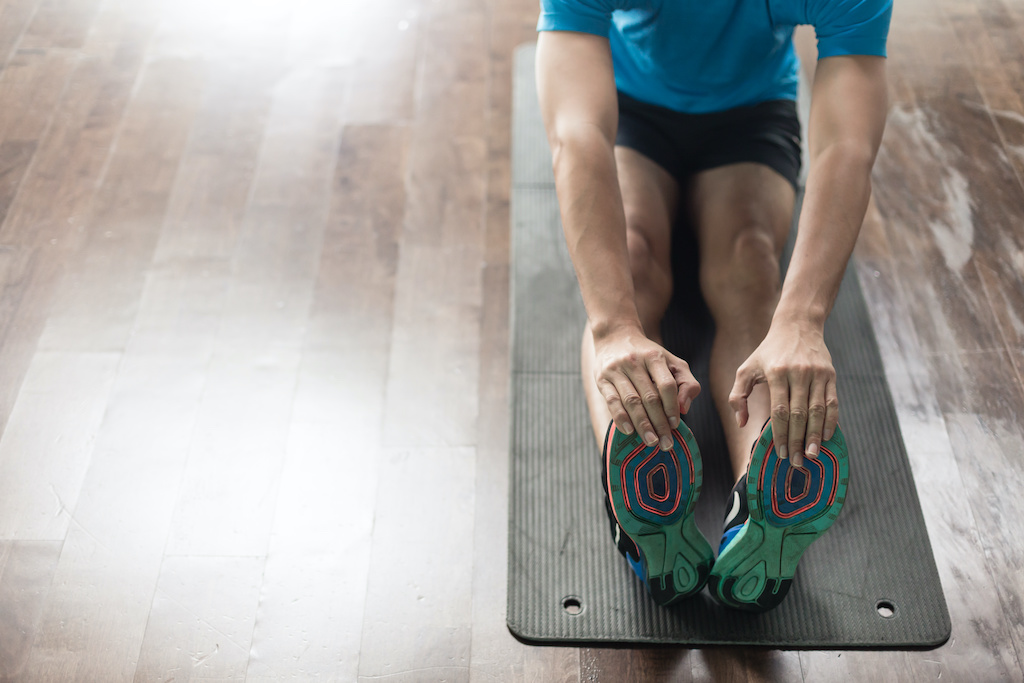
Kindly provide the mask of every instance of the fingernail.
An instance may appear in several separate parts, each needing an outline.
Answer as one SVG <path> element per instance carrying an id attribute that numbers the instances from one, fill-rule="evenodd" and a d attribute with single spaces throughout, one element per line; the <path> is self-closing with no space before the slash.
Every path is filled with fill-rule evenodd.
<path id="1" fill-rule="evenodd" d="M 691 399 L 686 399 L 683 405 L 682 412 L 685 414 L 689 412 L 692 403 Z"/>
<path id="2" fill-rule="evenodd" d="M 816 443 L 809 446 L 806 451 L 806 456 L 813 459 L 817 457 L 819 452 L 819 447 Z"/>
<path id="3" fill-rule="evenodd" d="M 625 435 L 630 435 L 634 433 L 634 428 L 632 424 L 628 423 L 622 428 L 623 433 L 627 434 Z"/>
<path id="4" fill-rule="evenodd" d="M 798 453 L 794 453 L 793 457 L 791 459 L 791 467 L 797 468 L 801 468 L 803 465 L 803 459 L 802 455 Z"/>
<path id="5" fill-rule="evenodd" d="M 788 457 L 787 447 L 784 445 L 776 445 L 776 451 L 779 458 L 784 459 Z"/>
<path id="6" fill-rule="evenodd" d="M 673 439 L 668 436 L 663 436 L 660 440 L 660 444 L 661 450 L 666 451 L 671 451 L 673 444 Z"/>
<path id="7" fill-rule="evenodd" d="M 735 411 L 734 414 L 734 419 L 737 426 L 738 427 L 742 426 L 741 425 L 741 419 L 739 411 Z"/>
<path id="8" fill-rule="evenodd" d="M 831 440 L 834 434 L 834 430 L 826 430 L 823 436 L 824 436 L 824 440 L 827 441 Z"/>
<path id="9" fill-rule="evenodd" d="M 672 429 L 677 429 L 680 423 L 680 419 L 677 417 L 672 417 L 669 421 Z"/>
<path id="10" fill-rule="evenodd" d="M 644 437 L 645 443 L 649 446 L 654 446 L 658 444 L 658 438 L 654 432 L 647 432 Z"/>

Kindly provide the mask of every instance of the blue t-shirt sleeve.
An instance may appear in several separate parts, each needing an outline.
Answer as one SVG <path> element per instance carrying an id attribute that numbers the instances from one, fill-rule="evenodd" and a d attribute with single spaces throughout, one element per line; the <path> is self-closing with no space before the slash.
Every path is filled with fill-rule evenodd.
<path id="1" fill-rule="evenodd" d="M 612 23 L 612 14 L 618 3 L 614 0 L 541 0 L 541 12 L 537 27 L 537 31 L 571 31 L 587 33 L 607 37 Z"/>
<path id="2" fill-rule="evenodd" d="M 892 9 L 892 0 L 806 0 L 806 22 L 814 26 L 818 42 L 818 58 L 843 55 L 861 55 L 886 56 L 886 44 Z"/>

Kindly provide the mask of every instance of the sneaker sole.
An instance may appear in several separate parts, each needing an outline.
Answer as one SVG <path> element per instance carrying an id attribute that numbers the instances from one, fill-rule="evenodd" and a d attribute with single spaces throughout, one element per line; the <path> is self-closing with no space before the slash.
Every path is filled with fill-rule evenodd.
<path id="1" fill-rule="evenodd" d="M 709 589 L 713 596 L 728 606 L 749 611 L 765 611 L 777 606 L 789 591 L 798 563 L 807 547 L 827 531 L 838 516 L 845 501 L 849 475 L 848 455 L 844 436 L 838 426 L 831 440 L 822 444 L 819 456 L 815 459 L 805 458 L 803 468 L 793 468 L 775 453 L 770 423 L 765 426 L 753 452 L 747 478 L 748 522 L 717 560 L 709 578 Z"/>
<path id="2" fill-rule="evenodd" d="M 714 559 L 710 544 L 696 526 L 693 513 L 702 485 L 702 462 L 697 445 L 688 427 L 681 422 L 679 428 L 672 431 L 676 446 L 668 452 L 646 446 L 637 434 L 626 435 L 611 425 L 605 441 L 606 483 L 614 514 L 621 530 L 633 540 L 640 552 L 642 577 L 656 603 L 666 606 L 699 592 L 707 581 Z M 664 479 L 664 496 L 659 496 L 650 489 L 657 478 Z"/>

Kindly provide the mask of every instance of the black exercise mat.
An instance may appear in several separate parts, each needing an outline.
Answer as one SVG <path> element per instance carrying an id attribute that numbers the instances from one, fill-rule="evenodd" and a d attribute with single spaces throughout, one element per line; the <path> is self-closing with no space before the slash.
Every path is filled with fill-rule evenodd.
<path id="1" fill-rule="evenodd" d="M 866 307 L 852 266 L 848 271 L 825 334 L 838 374 L 843 429 L 850 448 L 851 477 L 846 505 L 832 529 L 806 551 L 786 602 L 772 611 L 758 616 L 729 610 L 715 603 L 706 591 L 674 608 L 657 607 L 614 547 L 603 507 L 599 453 L 590 430 L 579 370 L 579 346 L 585 315 L 561 230 L 549 156 L 535 97 L 533 45 L 517 50 L 513 126 L 512 247 L 512 414 L 508 608 L 508 628 L 522 639 L 549 642 L 629 642 L 699 644 L 749 644 L 804 648 L 937 646 L 948 638 L 951 626 L 910 469 Z M 705 389 L 686 419 L 696 437 L 705 461 L 705 484 L 697 510 L 699 527 L 717 549 L 726 497 L 731 483 L 722 430 L 706 387 L 712 323 L 696 288 L 693 245 L 679 229 L 675 239 L 676 294 L 663 329 L 667 346 L 686 360 Z M 878 607 L 890 607 L 893 615 L 883 618 Z"/>

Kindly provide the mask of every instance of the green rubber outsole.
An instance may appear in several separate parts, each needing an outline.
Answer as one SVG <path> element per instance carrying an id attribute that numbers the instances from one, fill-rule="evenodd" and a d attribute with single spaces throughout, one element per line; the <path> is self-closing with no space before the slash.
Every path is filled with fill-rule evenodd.
<path id="1" fill-rule="evenodd" d="M 611 426 L 605 449 L 607 479 L 606 484 L 614 514 L 621 530 L 631 538 L 640 550 L 641 574 L 654 600 L 660 605 L 669 605 L 696 594 L 705 585 L 714 561 L 711 546 L 696 525 L 693 513 L 703 482 L 703 468 L 698 445 L 684 422 L 672 433 L 676 443 L 671 454 L 680 465 L 681 477 L 688 480 L 673 513 L 663 520 L 650 513 L 646 518 L 634 513 L 624 495 L 622 467 L 633 458 L 642 459 L 645 463 L 662 456 L 657 447 L 647 447 L 636 433 L 628 436 Z M 633 506 L 639 505 L 634 496 Z"/>
<path id="2" fill-rule="evenodd" d="M 789 460 L 780 460 L 775 452 L 770 423 L 764 428 L 752 455 L 747 478 L 747 496 L 749 519 L 739 533 L 719 556 L 709 577 L 709 590 L 716 599 L 733 608 L 751 611 L 766 611 L 780 604 L 789 591 L 798 564 L 806 548 L 825 533 L 837 518 L 845 501 L 849 477 L 848 454 L 844 436 L 838 427 L 831 440 L 823 443 L 820 456 L 799 469 L 789 467 Z M 787 519 L 784 512 L 786 502 L 792 499 L 789 488 L 792 472 L 801 472 L 801 482 L 807 482 L 806 499 L 814 501 L 804 513 L 795 512 Z M 809 468 L 818 467 L 820 486 L 811 493 Z M 771 489 L 766 496 L 765 487 L 781 480 L 785 482 L 783 489 Z M 765 499 L 772 500 L 773 510 L 765 510 Z M 774 490 L 780 495 L 771 497 Z"/>

